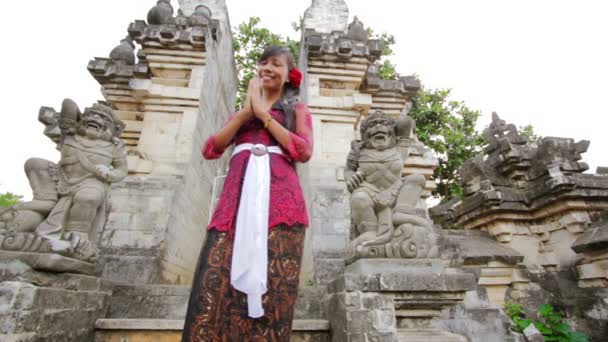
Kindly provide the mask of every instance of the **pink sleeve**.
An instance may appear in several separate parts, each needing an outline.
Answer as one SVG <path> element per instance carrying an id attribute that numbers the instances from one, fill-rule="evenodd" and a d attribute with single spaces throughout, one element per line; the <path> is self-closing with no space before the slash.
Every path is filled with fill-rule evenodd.
<path id="1" fill-rule="evenodd" d="M 204 144 L 202 150 L 203 157 L 206 159 L 216 159 L 220 158 L 226 149 L 230 144 L 226 146 L 222 147 L 218 147 L 215 143 L 215 135 L 210 135 L 207 139 Z M 233 114 L 227 119 L 226 123 L 233 119 L 235 114 Z"/>
<path id="2" fill-rule="evenodd" d="M 311 158 L 313 149 L 313 141 L 312 120 L 310 112 L 305 104 L 298 103 L 295 107 L 295 122 L 296 126 L 295 133 L 290 132 L 290 141 L 285 148 L 289 156 L 293 159 L 299 162 L 306 162 Z"/>

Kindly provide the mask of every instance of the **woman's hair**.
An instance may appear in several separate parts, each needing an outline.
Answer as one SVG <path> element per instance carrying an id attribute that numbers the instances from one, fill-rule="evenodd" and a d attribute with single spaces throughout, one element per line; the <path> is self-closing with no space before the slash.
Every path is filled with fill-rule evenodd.
<path id="1" fill-rule="evenodd" d="M 299 88 L 294 88 L 289 81 L 283 86 L 282 93 L 282 97 L 272 106 L 275 108 L 279 108 L 283 110 L 285 117 L 285 127 L 292 132 L 295 131 L 295 106 L 298 102 Z M 296 63 L 293 55 L 287 46 L 274 45 L 265 49 L 257 62 L 259 63 L 271 57 L 279 55 L 285 55 L 288 63 L 288 75 L 292 69 L 296 67 Z"/>

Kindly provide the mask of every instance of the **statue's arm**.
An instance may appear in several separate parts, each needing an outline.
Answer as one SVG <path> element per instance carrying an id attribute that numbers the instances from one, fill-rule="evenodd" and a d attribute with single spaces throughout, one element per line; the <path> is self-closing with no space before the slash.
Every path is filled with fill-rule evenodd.
<path id="1" fill-rule="evenodd" d="M 126 155 L 126 152 L 122 146 L 122 142 L 120 147 L 119 147 L 115 157 L 113 160 L 112 165 L 113 169 L 109 172 L 109 182 L 116 182 L 120 181 L 125 178 L 128 174 L 128 167 Z"/>
<path id="2" fill-rule="evenodd" d="M 347 157 L 347 161 L 346 166 L 344 173 L 345 178 L 347 187 L 350 192 L 352 192 L 359 187 L 364 180 L 363 176 L 359 171 L 359 164 L 358 160 L 359 156 L 359 149 L 355 147 L 356 142 L 353 142 L 353 146 L 350 151 Z"/>

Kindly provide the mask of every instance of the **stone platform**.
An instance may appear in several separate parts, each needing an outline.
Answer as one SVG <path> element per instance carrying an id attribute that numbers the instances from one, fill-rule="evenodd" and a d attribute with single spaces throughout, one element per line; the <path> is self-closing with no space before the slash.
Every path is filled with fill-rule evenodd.
<path id="1" fill-rule="evenodd" d="M 0 341 L 7 341 L 31 342 L 38 341 L 62 341 L 71 342 L 92 341 L 94 336 L 94 324 L 97 319 L 104 317 L 111 292 L 111 283 L 96 277 L 78 274 L 43 272 L 34 269 L 20 260 L 5 261 L 1 260 L 0 268 Z"/>
<path id="2" fill-rule="evenodd" d="M 436 327 L 435 320 L 443 311 L 463 301 L 466 293 L 476 287 L 474 276 L 454 269 L 445 268 L 443 261 L 438 259 L 360 259 L 347 266 L 344 274 L 328 285 L 329 294 L 328 315 L 331 324 L 333 341 L 354 341 L 367 340 L 400 341 L 404 338 L 422 338 L 432 332 L 436 336 L 451 336 L 448 331 L 443 331 Z M 461 341 L 450 337 L 449 341 Z"/>
<path id="3" fill-rule="evenodd" d="M 180 342 L 190 291 L 188 286 L 166 285 L 144 285 L 114 284 L 112 296 L 109 301 L 107 315 L 95 321 L 95 342 Z M 323 302 L 325 293 L 323 289 L 311 286 L 299 289 L 299 296 L 295 309 L 291 342 L 330 342 L 330 326 L 323 309 Z"/>

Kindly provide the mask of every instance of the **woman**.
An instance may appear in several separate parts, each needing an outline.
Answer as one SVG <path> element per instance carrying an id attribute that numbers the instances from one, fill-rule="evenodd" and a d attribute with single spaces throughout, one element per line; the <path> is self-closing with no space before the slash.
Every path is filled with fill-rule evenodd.
<path id="1" fill-rule="evenodd" d="M 301 75 L 289 50 L 285 47 L 273 46 L 263 52 L 258 65 L 257 75 L 250 82 L 244 107 L 231 116 L 227 124 L 207 140 L 203 148 L 203 156 L 208 159 L 218 159 L 229 145 L 235 144 L 223 190 L 212 218 L 195 273 L 182 341 L 289 341 L 294 305 L 297 298 L 298 281 L 304 238 L 304 230 L 309 221 L 302 192 L 293 162 L 307 162 L 312 155 L 312 122 L 308 108 L 296 100 L 301 80 Z"/>

